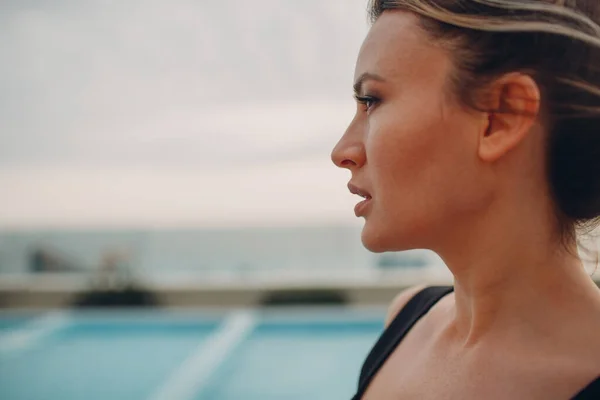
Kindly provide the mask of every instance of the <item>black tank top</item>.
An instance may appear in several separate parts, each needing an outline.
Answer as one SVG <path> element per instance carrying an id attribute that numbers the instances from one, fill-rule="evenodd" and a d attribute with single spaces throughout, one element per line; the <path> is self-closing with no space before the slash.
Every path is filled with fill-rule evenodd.
<path id="1" fill-rule="evenodd" d="M 364 394 L 368 386 L 376 374 L 404 337 L 417 321 L 436 303 L 443 297 L 453 291 L 453 287 L 441 286 L 432 286 L 424 289 L 418 293 L 411 299 L 407 303 L 401 310 L 381 335 L 364 362 L 361 370 L 357 392 L 351 400 L 360 400 Z M 600 377 L 591 383 L 575 396 L 572 400 L 600 400 Z"/>

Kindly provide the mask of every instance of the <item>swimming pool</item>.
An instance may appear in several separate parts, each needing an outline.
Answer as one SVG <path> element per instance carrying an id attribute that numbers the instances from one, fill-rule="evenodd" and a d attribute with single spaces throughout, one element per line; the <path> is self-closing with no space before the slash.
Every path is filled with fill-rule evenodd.
<path id="1" fill-rule="evenodd" d="M 38 314 L 0 313 L 0 400 L 141 399 L 154 400 L 202 400 L 349 399 L 353 393 L 362 360 L 381 331 L 383 313 L 378 310 L 350 310 L 346 308 L 315 309 L 239 310 L 224 312 L 192 311 L 75 311 Z"/>

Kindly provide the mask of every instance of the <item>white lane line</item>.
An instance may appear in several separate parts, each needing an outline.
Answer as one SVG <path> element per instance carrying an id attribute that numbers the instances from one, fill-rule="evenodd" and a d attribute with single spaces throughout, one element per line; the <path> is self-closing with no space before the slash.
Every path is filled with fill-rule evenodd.
<path id="1" fill-rule="evenodd" d="M 148 400 L 192 400 L 198 393 L 209 381 L 213 373 L 252 331 L 256 325 L 257 318 L 253 311 L 237 311 L 229 315 L 220 328 L 203 341 L 196 349 L 169 377 Z"/>
<path id="2" fill-rule="evenodd" d="M 65 326 L 68 319 L 65 312 L 53 312 L 42 317 L 36 318 L 22 326 L 4 333 L 0 333 L 0 354 L 12 351 L 16 351 L 25 349 L 33 345 L 49 335 Z"/>

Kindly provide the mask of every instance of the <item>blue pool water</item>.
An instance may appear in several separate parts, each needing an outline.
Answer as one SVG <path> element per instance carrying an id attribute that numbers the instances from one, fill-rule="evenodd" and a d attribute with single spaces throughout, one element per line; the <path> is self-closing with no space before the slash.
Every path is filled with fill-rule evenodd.
<path id="1" fill-rule="evenodd" d="M 25 323 L 29 320 L 30 320 L 30 317 L 22 316 L 5 316 L 1 318 L 0 319 L 0 332 L 17 328 L 21 325 Z"/>
<path id="2" fill-rule="evenodd" d="M 107 399 L 192 400 L 348 399 L 352 395 L 362 361 L 382 328 L 379 315 L 356 315 L 350 312 L 322 312 L 284 313 L 285 318 L 256 313 L 245 315 L 241 325 L 225 313 L 219 316 L 198 314 L 178 315 L 155 311 L 136 314 L 101 313 L 91 314 L 69 313 L 57 321 L 43 317 L 0 316 L 0 400 L 103 400 Z"/>

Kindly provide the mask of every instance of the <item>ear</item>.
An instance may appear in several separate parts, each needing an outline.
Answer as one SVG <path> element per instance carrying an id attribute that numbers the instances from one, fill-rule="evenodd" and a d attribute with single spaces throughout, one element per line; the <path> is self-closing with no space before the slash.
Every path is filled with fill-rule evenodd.
<path id="1" fill-rule="evenodd" d="M 492 103 L 487 103 L 492 111 L 487 111 L 487 124 L 481 132 L 478 152 L 481 159 L 488 162 L 494 162 L 520 144 L 526 138 L 537 119 L 540 108 L 540 93 L 539 86 L 530 76 L 520 73 L 513 73 L 502 76 L 492 84 L 488 100 Z"/>

